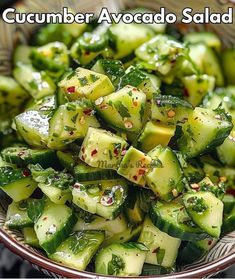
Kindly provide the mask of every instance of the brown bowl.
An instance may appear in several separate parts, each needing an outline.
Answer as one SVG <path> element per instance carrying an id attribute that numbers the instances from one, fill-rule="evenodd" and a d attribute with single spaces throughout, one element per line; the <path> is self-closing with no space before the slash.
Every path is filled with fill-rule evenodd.
<path id="1" fill-rule="evenodd" d="M 63 0 L 49 1 L 33 0 L 19 1 L 15 8 L 29 12 L 54 12 L 62 10 L 62 7 L 67 6 L 76 11 L 83 12 L 94 12 L 98 15 L 102 7 L 107 7 L 111 11 L 116 12 L 127 7 L 131 7 L 140 6 L 157 10 L 161 7 L 165 7 L 170 12 L 174 12 L 180 20 L 181 12 L 184 7 L 192 7 L 196 12 L 203 11 L 204 7 L 210 7 L 211 11 L 220 12 L 226 12 L 228 7 L 234 6 L 234 1 L 224 0 L 212 0 L 208 1 L 204 0 L 191 1 L 183 0 L 178 1 L 172 0 L 95 0 Z M 7 229 L 4 225 L 8 200 L 0 191 L 0 241 L 13 252 L 33 264 L 37 268 L 44 272 L 48 276 L 56 277 L 60 276 L 74 278 L 92 278 L 100 276 L 94 273 L 79 271 L 63 266 L 48 259 L 41 251 L 26 245 L 20 232 Z M 200 278 L 213 275 L 229 267 L 230 265 L 235 264 L 235 231 L 221 238 L 210 252 L 197 262 L 183 267 L 175 273 L 167 275 L 155 276 L 144 276 L 148 278 Z M 6 24 L 0 20 L 0 74 L 5 74 L 7 75 L 11 73 L 12 59 L 12 55 L 15 45 L 20 42 L 27 42 L 36 26 L 31 24 L 16 25 Z M 179 24 L 178 26 L 183 33 L 192 28 L 197 30 L 206 29 L 212 30 L 218 34 L 222 40 L 225 46 L 230 46 L 235 45 L 235 24 L 196 25 L 196 26 Z M 113 276 L 102 276 L 99 278 L 110 278 Z"/>

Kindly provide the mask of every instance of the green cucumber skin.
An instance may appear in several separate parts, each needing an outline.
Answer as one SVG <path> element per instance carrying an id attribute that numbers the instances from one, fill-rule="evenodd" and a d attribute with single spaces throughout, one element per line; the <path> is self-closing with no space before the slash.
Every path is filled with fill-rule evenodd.
<path id="1" fill-rule="evenodd" d="M 59 245 L 68 237 L 77 221 L 77 217 L 74 212 L 72 214 L 67 221 L 67 224 L 64 225 L 63 229 L 55 234 L 53 240 L 51 240 L 39 245 L 48 253 L 46 254 L 51 254 L 55 252 Z"/>
<path id="2" fill-rule="evenodd" d="M 74 169 L 74 176 L 77 181 L 81 182 L 99 180 L 106 180 L 118 178 L 118 176 L 116 172 L 112 170 L 107 169 L 103 169 L 100 171 L 90 172 L 86 173 L 82 173 L 76 172 L 76 169 Z"/>
<path id="3" fill-rule="evenodd" d="M 205 239 L 208 235 L 202 231 L 197 233 L 198 232 L 186 232 L 167 221 L 163 220 L 159 214 L 156 214 L 156 213 L 153 208 L 153 205 L 151 205 L 149 213 L 150 218 L 155 226 L 156 226 L 162 231 L 168 234 L 173 237 L 188 241 L 192 241 Z"/>
<path id="4" fill-rule="evenodd" d="M 235 230 L 235 206 L 232 211 L 233 212 L 231 212 L 224 218 L 221 230 L 222 231 L 222 235 L 226 235 L 226 234 L 231 232 Z"/>

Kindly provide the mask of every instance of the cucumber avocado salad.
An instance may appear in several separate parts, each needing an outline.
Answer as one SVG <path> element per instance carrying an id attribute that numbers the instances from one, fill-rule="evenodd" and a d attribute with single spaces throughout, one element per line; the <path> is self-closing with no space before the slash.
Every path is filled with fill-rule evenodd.
<path id="1" fill-rule="evenodd" d="M 235 49 L 224 49 L 217 35 L 210 32 L 192 32 L 184 35 L 172 26 L 126 24 L 98 25 L 94 21 L 90 24 L 46 25 L 35 33 L 29 45 L 18 45 L 14 52 L 12 76 L 0 76 L 0 146 L 1 150 L 0 171 L 0 189 L 13 200 L 8 207 L 5 227 L 22 231 L 26 243 L 44 251 L 48 258 L 68 267 L 106 275 L 129 276 L 165 274 L 177 271 L 178 267 L 192 263 L 206 254 L 221 237 L 235 229 L 235 199 L 232 194 L 235 188 L 235 89 Z"/>

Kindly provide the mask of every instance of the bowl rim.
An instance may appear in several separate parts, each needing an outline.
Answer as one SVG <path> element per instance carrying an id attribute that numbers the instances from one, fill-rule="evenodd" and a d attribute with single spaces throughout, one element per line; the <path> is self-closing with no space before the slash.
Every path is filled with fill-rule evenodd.
<path id="1" fill-rule="evenodd" d="M 90 272 L 84 271 L 79 271 L 69 267 L 64 266 L 58 263 L 54 262 L 30 249 L 18 242 L 11 236 L 7 234 L 3 227 L 0 227 L 0 239 L 3 244 L 10 250 L 14 253 L 33 264 L 37 265 L 39 267 L 48 271 L 64 277 L 71 278 L 109 278 L 118 278 L 114 276 L 105 276 Z M 230 266 L 230 265 L 235 264 L 235 251 L 226 255 L 221 258 L 206 264 L 202 267 L 199 267 L 179 272 L 166 275 L 146 276 L 139 276 L 138 278 L 162 278 L 166 279 L 193 278 L 200 278 L 204 277 L 208 275 L 212 275 L 224 270 Z M 120 278 L 128 278 L 126 277 L 117 277 Z M 135 278 L 137 277 L 129 277 L 131 278 Z"/>

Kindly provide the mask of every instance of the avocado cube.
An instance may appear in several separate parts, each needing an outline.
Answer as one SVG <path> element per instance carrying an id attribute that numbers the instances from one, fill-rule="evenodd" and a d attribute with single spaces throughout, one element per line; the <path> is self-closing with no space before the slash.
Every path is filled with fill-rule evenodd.
<path id="1" fill-rule="evenodd" d="M 114 87 L 108 77 L 102 74 L 97 73 L 83 68 L 77 68 L 76 70 L 69 74 L 61 81 L 60 80 L 59 86 L 67 96 L 70 101 L 78 99 L 82 97 L 85 97 L 91 100 L 95 100 L 100 97 L 105 96 L 113 92 L 114 92 Z"/>
<path id="2" fill-rule="evenodd" d="M 133 147 L 130 147 L 128 151 L 126 153 L 118 169 L 118 174 L 122 175 L 124 177 L 128 180 L 133 182 L 138 185 L 145 186 L 146 182 L 145 175 L 149 170 L 151 167 L 151 161 L 152 161 L 151 157 L 147 155 Z"/>
<path id="3" fill-rule="evenodd" d="M 82 144 L 81 149 L 79 155 L 80 159 L 92 167 L 96 167 L 104 169 L 112 169 L 117 170 L 120 163 L 126 151 L 128 145 L 126 141 L 120 137 L 108 131 L 102 129 L 98 129 L 90 127 L 86 136 Z"/>
<path id="4" fill-rule="evenodd" d="M 138 145 L 143 152 L 147 152 L 149 151 L 158 145 L 167 146 L 169 143 L 175 132 L 176 127 L 172 125 L 172 126 L 167 125 L 160 123 L 159 123 L 152 121 L 148 121 L 143 131 L 138 140 Z"/>

